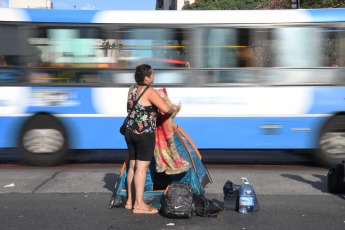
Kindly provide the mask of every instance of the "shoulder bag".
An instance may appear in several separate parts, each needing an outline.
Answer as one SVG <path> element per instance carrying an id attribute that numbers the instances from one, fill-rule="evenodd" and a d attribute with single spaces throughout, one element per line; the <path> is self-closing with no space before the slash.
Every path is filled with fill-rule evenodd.
<path id="1" fill-rule="evenodd" d="M 131 109 L 123 123 L 121 127 L 120 128 L 120 133 L 123 135 L 125 135 L 126 128 L 129 117 L 136 105 L 142 96 L 149 87 L 150 86 L 146 87 L 139 97 L 138 99 L 133 102 L 133 105 Z"/>

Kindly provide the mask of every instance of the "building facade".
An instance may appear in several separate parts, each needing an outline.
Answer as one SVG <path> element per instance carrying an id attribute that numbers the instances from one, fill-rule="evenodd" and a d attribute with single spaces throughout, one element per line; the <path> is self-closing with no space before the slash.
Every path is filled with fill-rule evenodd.
<path id="1" fill-rule="evenodd" d="M 191 4 L 198 1 L 199 0 L 156 0 L 156 10 L 182 10 L 182 7 L 186 4 Z"/>
<path id="2" fill-rule="evenodd" d="M 53 7 L 53 5 L 52 0 L 9 0 L 9 7 L 12 8 L 31 8 L 48 9 L 52 9 Z"/>

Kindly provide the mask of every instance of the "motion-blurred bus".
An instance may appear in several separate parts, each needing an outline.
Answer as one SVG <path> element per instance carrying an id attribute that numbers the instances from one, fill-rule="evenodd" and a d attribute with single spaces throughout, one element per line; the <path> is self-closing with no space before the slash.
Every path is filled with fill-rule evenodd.
<path id="1" fill-rule="evenodd" d="M 238 11 L 89 11 L 67 10 L 17 9 L 0 8 L 0 148 L 18 148 L 28 163 L 43 166 L 59 164 L 67 155 L 69 149 L 126 149 L 125 140 L 118 130 L 126 115 L 126 99 L 128 88 L 134 81 L 135 64 L 150 63 L 155 70 L 155 88 L 165 87 L 172 102 L 182 104 L 182 109 L 174 121 L 185 130 L 199 149 L 242 150 L 298 150 L 311 152 L 318 163 L 327 166 L 345 159 L 345 9 Z"/>

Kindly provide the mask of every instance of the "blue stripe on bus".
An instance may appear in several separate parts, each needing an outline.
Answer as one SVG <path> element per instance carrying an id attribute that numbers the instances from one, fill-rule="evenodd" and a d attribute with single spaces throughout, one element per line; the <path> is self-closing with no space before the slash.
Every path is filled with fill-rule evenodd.
<path id="1" fill-rule="evenodd" d="M 309 109 L 308 114 L 333 114 L 338 112 L 339 111 L 344 111 L 345 109 L 345 105 L 344 101 L 345 95 L 345 87 L 314 87 L 313 90 L 313 100 L 312 107 Z"/>
<path id="2" fill-rule="evenodd" d="M 287 149 L 316 148 L 319 133 L 323 123 L 329 118 L 327 117 L 227 117 L 177 117 L 174 122 L 185 131 L 199 149 Z M 127 149 L 126 144 L 123 136 L 119 133 L 119 129 L 124 119 L 123 117 L 107 117 L 100 119 L 97 117 L 59 117 L 59 118 L 67 130 L 69 138 L 70 147 L 74 149 Z M 4 124 L 0 130 L 0 147 L 16 147 L 20 128 L 27 117 L 3 117 Z"/>
<path id="3" fill-rule="evenodd" d="M 319 9 L 309 10 L 305 10 L 305 12 L 309 14 L 311 17 L 312 22 L 344 22 L 345 20 L 345 9 L 338 8 L 330 10 L 331 9 Z"/>
<path id="4" fill-rule="evenodd" d="M 92 20 L 94 16 L 98 11 L 94 10 L 80 10 L 76 11 L 72 10 L 63 10 L 43 9 L 29 9 L 25 10 L 31 19 L 32 22 L 36 22 L 57 23 L 92 23 Z"/>
<path id="5" fill-rule="evenodd" d="M 323 122 L 329 118 L 325 117 L 219 117 L 205 118 L 201 117 L 195 118 L 183 118 L 177 117 L 174 123 L 182 127 L 189 136 L 197 147 L 201 149 L 205 148 L 244 149 L 258 149 L 262 148 L 275 149 L 284 149 L 315 148 L 317 145 L 317 138 Z M 303 129 L 310 128 L 310 131 L 302 132 L 294 132 L 293 129 Z"/>
<path id="6" fill-rule="evenodd" d="M 12 148 L 17 147 L 19 135 L 22 126 L 27 118 L 28 117 L 1 117 L 0 139 L 0 148 Z"/>
<path id="7" fill-rule="evenodd" d="M 312 106 L 307 113 L 312 116 L 305 116 L 267 117 L 176 117 L 175 123 L 183 128 L 198 148 L 219 149 L 258 149 L 262 148 L 271 149 L 283 149 L 316 148 L 319 134 L 323 124 L 329 117 L 323 115 L 332 113 L 332 111 L 340 111 L 345 108 L 344 103 L 345 91 L 345 87 L 315 87 Z M 31 106 L 26 113 L 33 113 L 41 111 L 45 111 L 54 114 L 62 114 L 57 118 L 62 121 L 67 130 L 70 140 L 71 148 L 80 149 L 125 149 L 126 145 L 123 136 L 119 134 L 119 129 L 125 117 L 99 117 L 92 104 L 91 93 L 91 88 L 77 88 L 73 87 L 67 88 L 51 87 L 47 88 L 41 87 L 34 87 L 33 90 L 47 90 L 51 91 L 55 90 L 76 91 L 76 99 L 80 104 L 73 106 Z M 0 147 L 16 147 L 20 128 L 27 117 L 8 117 L 2 116 L 2 127 L 0 130 Z M 88 117 L 64 117 L 63 114 L 88 114 Z M 95 117 L 91 116 L 95 113 Z M 320 114 L 319 118 L 316 114 Z"/>
<path id="8" fill-rule="evenodd" d="M 318 135 L 324 121 L 328 119 L 327 117 L 275 117 L 271 118 L 259 117 L 200 117 L 196 118 L 188 117 L 177 117 L 174 123 L 182 127 L 195 144 L 197 148 L 218 149 L 258 149 L 262 148 L 273 149 L 284 149 L 317 148 L 317 143 Z M 72 128 L 68 131 L 73 144 L 72 148 L 101 149 L 123 149 L 127 148 L 124 138 L 119 132 L 119 128 L 125 118 L 116 117 L 100 119 L 87 117 L 81 117 L 77 118 L 61 118 L 64 124 Z"/>

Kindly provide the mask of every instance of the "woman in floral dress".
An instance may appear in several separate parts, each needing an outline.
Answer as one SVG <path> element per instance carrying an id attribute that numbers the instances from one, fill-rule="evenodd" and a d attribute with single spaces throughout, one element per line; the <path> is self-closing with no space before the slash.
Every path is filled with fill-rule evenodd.
<path id="1" fill-rule="evenodd" d="M 144 64 L 136 67 L 135 77 L 136 85 L 130 87 L 128 94 L 127 107 L 127 111 L 130 112 L 135 101 L 142 95 L 138 102 L 135 106 L 130 115 L 126 127 L 125 138 L 128 148 L 130 156 L 129 170 L 127 174 L 128 195 L 128 199 L 125 207 L 128 209 L 133 209 L 133 213 L 141 213 L 150 214 L 157 213 L 158 210 L 146 204 L 143 199 L 144 188 L 146 179 L 146 173 L 154 154 L 155 144 L 155 134 L 157 114 L 157 109 L 164 113 L 170 114 L 179 110 L 179 107 L 173 104 L 170 106 L 162 99 L 155 89 L 150 87 L 154 80 L 154 72 L 151 66 Z"/>

